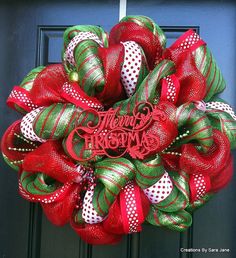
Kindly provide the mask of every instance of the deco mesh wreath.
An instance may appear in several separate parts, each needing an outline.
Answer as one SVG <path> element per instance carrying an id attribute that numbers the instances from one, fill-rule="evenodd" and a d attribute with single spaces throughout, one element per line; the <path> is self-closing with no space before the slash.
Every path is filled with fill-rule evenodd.
<path id="1" fill-rule="evenodd" d="M 12 124 L 4 134 L 1 145 L 3 157 L 10 166 L 19 172 L 19 192 L 28 201 L 40 203 L 45 214 L 52 223 L 60 226 L 69 222 L 82 239 L 91 244 L 111 244 L 119 241 L 123 235 L 141 231 L 141 226 L 145 221 L 156 226 L 161 226 L 181 232 L 188 228 L 192 221 L 191 213 L 204 204 L 219 190 L 228 183 L 232 175 L 232 157 L 229 150 L 235 147 L 236 117 L 231 107 L 216 95 L 225 89 L 225 82 L 222 75 L 205 43 L 196 32 L 190 30 L 185 33 L 169 48 L 165 48 L 166 38 L 163 32 L 151 19 L 141 16 L 127 16 L 113 27 L 109 35 L 99 26 L 76 26 L 68 28 L 64 34 L 64 46 L 62 52 L 62 64 L 56 64 L 35 68 L 27 75 L 19 86 L 15 86 L 7 100 L 7 104 L 24 115 L 22 119 Z"/>

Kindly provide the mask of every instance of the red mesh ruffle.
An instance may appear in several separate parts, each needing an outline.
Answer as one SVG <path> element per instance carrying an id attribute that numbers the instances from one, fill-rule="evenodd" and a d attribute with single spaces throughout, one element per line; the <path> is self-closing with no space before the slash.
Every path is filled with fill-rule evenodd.
<path id="1" fill-rule="evenodd" d="M 102 92 L 96 95 L 96 96 L 101 102 L 107 104 L 105 105 L 109 106 L 126 97 L 125 92 L 120 80 L 121 78 L 121 65 L 119 65 L 123 62 L 124 56 L 124 48 L 122 44 L 116 44 L 118 45 L 111 46 L 108 48 L 99 48 L 99 54 L 103 64 L 105 75 L 105 84 Z M 111 96 L 112 93 L 112 98 Z"/>
<path id="2" fill-rule="evenodd" d="M 180 85 L 180 90 L 178 95 L 177 106 L 187 102 L 193 101 L 197 101 L 201 100 L 205 97 L 206 91 L 206 80 L 205 78 L 196 66 L 194 58 L 191 52 L 185 51 L 187 52 L 173 51 L 166 49 L 164 53 L 164 58 L 170 59 L 175 62 L 176 71 L 175 75 L 176 75 L 179 81 Z"/>
<path id="3" fill-rule="evenodd" d="M 217 192 L 221 189 L 225 187 L 230 181 L 233 175 L 233 158 L 231 155 L 230 157 L 227 162 L 226 162 L 224 167 L 216 174 L 214 174 L 211 178 L 211 191 L 216 192 Z"/>
<path id="4" fill-rule="evenodd" d="M 184 170 L 186 173 L 193 174 L 208 174 L 209 176 L 213 176 L 217 174 L 221 170 L 225 167 L 225 165 L 229 158 L 230 152 L 230 144 L 228 138 L 221 132 L 217 130 L 213 130 L 213 136 L 214 142 L 207 153 L 205 153 L 198 151 L 194 144 L 187 144 L 183 145 L 182 150 L 182 155 L 180 159 L 180 168 Z"/>
<path id="5" fill-rule="evenodd" d="M 155 61 L 158 56 L 159 58 L 162 52 L 162 48 L 160 43 L 158 37 L 151 32 L 151 31 L 146 28 L 142 27 L 135 23 L 131 22 L 123 22 L 114 26 L 110 32 L 109 42 L 111 45 L 116 44 L 120 42 L 130 41 L 134 41 L 140 45 L 143 49 L 145 53 L 150 69 L 154 68 Z"/>
<path id="6" fill-rule="evenodd" d="M 23 170 L 33 172 L 35 173 L 42 172 L 55 179 L 58 181 L 63 183 L 76 180 L 78 183 L 82 177 L 82 176 L 77 170 L 75 165 L 66 154 L 65 154 L 60 141 L 47 141 L 35 150 L 27 155 L 24 160 L 23 166 Z"/>
<path id="7" fill-rule="evenodd" d="M 31 142 L 29 140 L 24 138 L 21 132 L 20 127 L 21 120 L 17 120 L 7 129 L 3 136 L 1 140 L 1 150 L 3 154 L 8 160 L 10 162 L 16 166 L 21 166 L 21 164 L 24 158 L 29 152 L 37 147 L 40 143 L 34 142 L 32 146 Z"/>
<path id="8" fill-rule="evenodd" d="M 109 232 L 105 231 L 104 227 L 103 227 L 102 223 L 96 224 L 87 224 L 77 225 L 74 223 L 71 224 L 72 227 L 79 236 L 86 242 L 90 244 L 96 245 L 107 244 L 113 244 L 117 243 L 121 240 L 122 236 L 121 235 L 113 234 Z"/>
<path id="9" fill-rule="evenodd" d="M 68 81 L 64 68 L 62 64 L 54 64 L 48 66 L 39 73 L 35 80 L 32 88 L 30 92 L 29 93 L 33 102 L 39 106 L 47 106 L 54 103 L 59 102 L 65 102 L 63 98 L 60 95 L 63 84 Z"/>
<path id="10" fill-rule="evenodd" d="M 52 203 L 41 203 L 41 205 L 45 214 L 50 222 L 58 226 L 62 226 L 70 221 L 73 211 L 74 210 L 78 200 L 78 195 L 80 191 L 80 187 L 78 185 L 74 184 L 74 185 L 71 189 L 67 194 L 63 196 L 63 198 L 59 200 Z"/>

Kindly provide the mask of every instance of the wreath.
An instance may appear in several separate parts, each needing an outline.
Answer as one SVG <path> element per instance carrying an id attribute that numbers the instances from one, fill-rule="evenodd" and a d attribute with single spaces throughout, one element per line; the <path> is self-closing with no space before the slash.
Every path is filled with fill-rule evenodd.
<path id="1" fill-rule="evenodd" d="M 3 157 L 9 166 L 18 171 L 19 181 L 19 192 L 27 201 L 40 203 L 45 214 L 52 223 L 59 226 L 69 223 L 79 236 L 85 241 L 91 244 L 112 244 L 120 241 L 123 235 L 141 231 L 141 227 L 144 222 L 181 232 L 186 230 L 192 223 L 192 212 L 206 203 L 211 197 L 228 183 L 232 176 L 232 158 L 230 150 L 236 146 L 236 117 L 231 107 L 217 95 L 225 89 L 225 81 L 207 45 L 194 30 L 190 30 L 185 33 L 170 47 L 166 49 L 166 38 L 161 28 L 148 17 L 140 16 L 127 16 L 112 28 L 109 35 L 99 26 L 74 26 L 65 30 L 63 40 L 62 63 L 36 67 L 26 76 L 20 85 L 13 88 L 7 101 L 8 105 L 25 116 L 21 119 L 15 122 L 6 130 L 1 143 Z"/>

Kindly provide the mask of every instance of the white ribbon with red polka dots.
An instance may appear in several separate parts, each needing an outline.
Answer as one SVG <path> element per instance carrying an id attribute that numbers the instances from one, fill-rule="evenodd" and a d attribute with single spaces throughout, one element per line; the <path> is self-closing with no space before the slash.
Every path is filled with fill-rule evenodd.
<path id="1" fill-rule="evenodd" d="M 122 42 L 122 43 L 124 47 L 125 54 L 124 55 L 124 60 L 121 71 L 121 81 L 125 89 L 127 96 L 129 97 L 133 95 L 135 91 L 141 67 L 142 59 L 141 51 L 140 47 L 136 42 L 132 41 L 125 41 L 127 42 Z"/>
<path id="2" fill-rule="evenodd" d="M 96 211 L 92 203 L 93 196 L 94 194 L 94 190 L 95 186 L 93 185 L 91 185 L 87 191 L 84 197 L 82 211 L 82 216 L 85 222 L 90 224 L 94 224 L 102 222 L 105 218 L 105 217 L 100 216 Z"/>
<path id="3" fill-rule="evenodd" d="M 143 190 L 145 194 L 148 198 L 151 203 L 156 204 L 166 199 L 171 193 L 173 189 L 173 184 L 167 172 L 165 172 L 159 181 L 158 181 L 153 185 Z"/>

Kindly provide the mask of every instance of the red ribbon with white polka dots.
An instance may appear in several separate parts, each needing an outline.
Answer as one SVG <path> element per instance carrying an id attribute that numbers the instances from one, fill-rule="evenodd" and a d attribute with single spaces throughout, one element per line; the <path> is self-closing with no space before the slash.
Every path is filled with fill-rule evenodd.
<path id="1" fill-rule="evenodd" d="M 133 182 L 129 182 L 120 193 L 120 197 L 121 215 L 122 215 L 124 232 L 127 233 L 132 233 L 141 231 L 141 225 L 144 221 L 144 217 L 142 207 L 140 192 L 140 188 Z"/>
<path id="2" fill-rule="evenodd" d="M 192 174 L 191 176 L 190 174 L 189 182 L 191 197 L 190 195 L 191 202 L 193 202 L 200 199 L 204 196 L 209 192 L 211 188 L 211 184 L 210 177 L 206 175 L 200 174 Z"/>
<path id="3" fill-rule="evenodd" d="M 105 108 L 104 107 L 101 102 L 96 99 L 98 98 L 91 97 L 86 94 L 80 87 L 76 82 L 70 82 L 72 83 L 66 82 L 65 82 L 62 87 L 62 89 L 61 96 L 68 101 L 74 104 L 78 107 L 85 109 L 93 108 L 97 110 L 102 110 Z"/>
<path id="4" fill-rule="evenodd" d="M 39 105 L 34 104 L 29 95 L 29 92 L 23 88 L 19 86 L 14 86 L 14 87 L 9 96 L 7 100 L 7 105 L 14 109 L 15 109 L 15 105 L 16 105 L 23 109 L 24 111 L 29 112 L 39 107 L 37 106 Z"/>
<path id="5" fill-rule="evenodd" d="M 181 52 L 188 51 L 193 51 L 199 47 L 206 44 L 200 37 L 196 32 L 190 29 L 191 30 L 189 30 L 178 38 L 171 46 L 168 50 Z"/>

